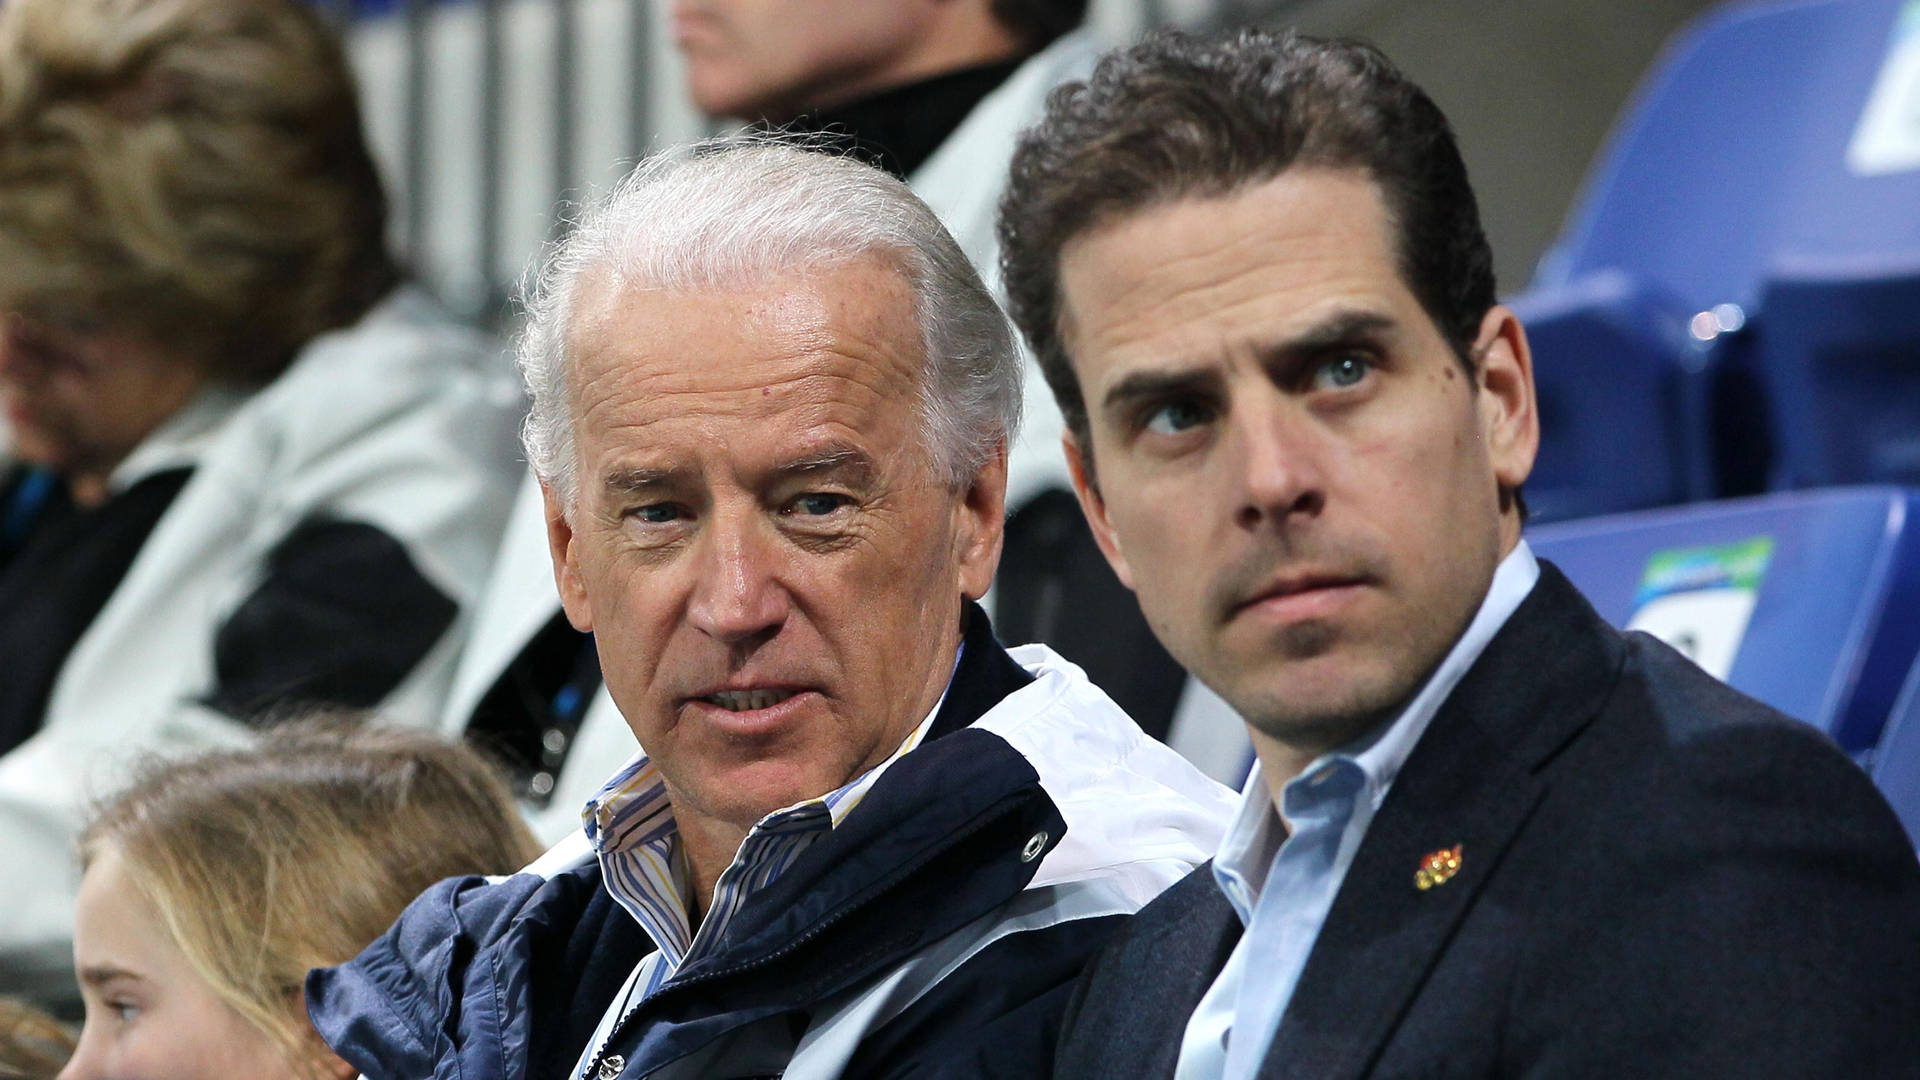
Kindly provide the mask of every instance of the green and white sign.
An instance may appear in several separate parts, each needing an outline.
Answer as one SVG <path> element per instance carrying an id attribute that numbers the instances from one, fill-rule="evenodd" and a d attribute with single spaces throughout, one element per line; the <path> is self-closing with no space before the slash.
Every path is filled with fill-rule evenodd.
<path id="1" fill-rule="evenodd" d="M 1764 536 L 1733 543 L 1661 551 L 1650 556 L 1635 598 L 1635 611 L 1626 628 L 1648 632 L 1680 651 L 1717 678 L 1725 680 L 1731 670 L 1755 606 L 1774 547 L 1772 538 Z"/>

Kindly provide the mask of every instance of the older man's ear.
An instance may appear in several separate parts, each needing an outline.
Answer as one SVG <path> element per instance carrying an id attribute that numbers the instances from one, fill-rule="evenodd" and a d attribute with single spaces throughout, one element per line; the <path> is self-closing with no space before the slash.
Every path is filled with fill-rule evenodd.
<path id="1" fill-rule="evenodd" d="M 960 590 L 967 599 L 976 600 L 985 594 L 992 582 L 1001 555 L 1004 537 L 1007 466 L 1007 446 L 1004 440 L 975 476 L 964 494 L 958 510 L 957 541 Z"/>
<path id="2" fill-rule="evenodd" d="M 541 487 L 544 504 L 548 543 L 557 588 L 564 610 L 575 629 L 583 633 L 593 632 L 593 622 L 590 603 L 580 575 L 575 544 L 575 534 L 568 517 L 566 501 L 546 482 L 542 480 Z"/>

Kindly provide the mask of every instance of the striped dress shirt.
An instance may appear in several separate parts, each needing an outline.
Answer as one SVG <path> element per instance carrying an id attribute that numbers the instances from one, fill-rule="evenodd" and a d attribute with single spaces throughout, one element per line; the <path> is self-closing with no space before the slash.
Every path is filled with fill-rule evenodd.
<path id="1" fill-rule="evenodd" d="M 658 948 L 641 961 L 585 1048 L 574 1074 L 582 1078 L 602 1045 L 627 1013 L 640 1006 L 684 965 L 712 950 L 723 938 L 730 923 L 751 896 L 774 882 L 816 839 L 838 825 L 855 808 L 888 767 L 921 744 L 945 700 L 945 691 L 930 712 L 887 759 L 838 789 L 767 815 L 747 835 L 734 859 L 717 881 L 710 908 L 696 930 L 691 926 L 692 887 L 676 823 L 659 768 L 642 752 L 629 762 L 587 803 L 582 815 L 586 834 L 600 863 L 609 893 L 641 926 Z"/>

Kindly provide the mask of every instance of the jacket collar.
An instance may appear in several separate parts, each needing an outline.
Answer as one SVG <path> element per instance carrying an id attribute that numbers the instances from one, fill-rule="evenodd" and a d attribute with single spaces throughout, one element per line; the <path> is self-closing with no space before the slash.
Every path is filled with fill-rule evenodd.
<path id="1" fill-rule="evenodd" d="M 1011 694 L 1034 681 L 1033 676 L 1010 656 L 995 635 L 988 616 L 978 604 L 970 602 L 965 606 L 962 650 L 953 678 L 926 737 L 930 741 L 972 725 Z"/>
<path id="2" fill-rule="evenodd" d="M 1047 852 L 1059 843 L 1065 824 L 1028 760 L 995 735 L 966 729 L 1004 696 L 1033 680 L 996 641 L 984 612 L 970 605 L 963 657 L 924 745 L 882 774 L 858 809 L 741 909 L 718 948 L 683 968 L 614 1035 L 628 1061 L 664 1065 L 747 1023 L 802 1005 L 852 985 L 999 907 L 1026 887 L 1043 861 L 1027 844 L 1042 833 Z M 633 966 L 649 950 L 637 926 L 609 897 L 596 862 L 589 861 L 544 880 L 525 873 L 492 885 L 474 877 L 443 883 L 414 903 L 395 927 L 346 966 L 315 972 L 308 982 L 309 1014 L 331 1046 L 370 1078 L 456 1074 L 474 1080 L 543 1080 L 564 1077 Z"/>
<path id="3" fill-rule="evenodd" d="M 1457 686 L 1414 751 L 1364 839 L 1324 925 L 1259 1075 L 1264 1078 L 1361 1075 L 1376 1057 L 1450 936 L 1479 895 L 1488 875 L 1548 788 L 1540 772 L 1598 713 L 1625 660 L 1625 647 L 1557 568 L 1542 561 L 1540 582 Z M 1445 888 L 1416 889 L 1415 872 L 1425 855 L 1460 845 L 1463 863 Z"/>

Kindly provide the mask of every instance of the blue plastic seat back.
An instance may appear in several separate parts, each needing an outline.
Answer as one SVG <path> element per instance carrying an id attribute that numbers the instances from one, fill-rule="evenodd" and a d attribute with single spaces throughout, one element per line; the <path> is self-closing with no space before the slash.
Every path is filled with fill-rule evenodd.
<path id="1" fill-rule="evenodd" d="M 1763 382 L 1770 400 L 1777 455 L 1772 483 L 1781 489 L 1851 483 L 1920 484 L 1920 127 L 1913 118 L 1920 93 L 1920 4 L 1910 0 L 1858 0 L 1838 6 L 1814 52 L 1825 59 L 1796 92 L 1803 99 L 1801 131 L 1778 157 L 1785 194 L 1759 303 L 1761 322 L 1747 347 L 1749 364 Z"/>
<path id="2" fill-rule="evenodd" d="M 1916 663 L 1887 725 L 1872 766 L 1874 780 L 1900 817 L 1916 847 L 1920 847 L 1920 663 Z"/>
<path id="3" fill-rule="evenodd" d="M 1920 249 L 1909 255 L 1870 254 L 1857 256 L 1787 257 L 1779 261 L 1765 292 L 1765 324 L 1749 343 L 1750 363 L 1767 390 L 1776 455 L 1771 486 L 1784 489 L 1870 482 L 1920 485 Z M 1920 191 L 1909 214 L 1920 222 Z"/>
<path id="4" fill-rule="evenodd" d="M 1920 4 L 1910 0 L 1846 0 L 1824 4 L 1817 37 L 1795 43 L 1806 53 L 1803 68 L 1789 85 L 1798 121 L 1789 141 L 1774 148 L 1771 165 L 1780 185 L 1780 201 L 1770 229 L 1774 236 L 1768 263 L 1783 255 L 1799 257 L 1886 258 L 1909 264 L 1920 251 L 1920 130 L 1916 129 L 1920 71 Z"/>
<path id="5" fill-rule="evenodd" d="M 1873 747 L 1920 643 L 1920 493 L 1884 486 L 1773 495 L 1654 510 L 1529 529 L 1529 541 L 1537 554 L 1559 566 L 1615 626 L 1647 629 L 1692 655 L 1736 688 L 1824 730 L 1850 752 L 1862 756 Z"/>
<path id="6" fill-rule="evenodd" d="M 1782 158 L 1799 143 L 1809 105 L 1799 89 L 1818 82 L 1837 45 L 1838 28 L 1858 19 L 1858 0 L 1796 0 L 1792 2 L 1727 6 L 1707 14 L 1670 44 L 1633 98 L 1599 158 L 1559 240 L 1542 262 L 1534 286 L 1561 286 L 1596 270 L 1621 269 L 1645 286 L 1673 296 L 1695 313 L 1726 302 L 1748 306 L 1757 296 L 1761 274 L 1775 245 L 1774 227 L 1791 178 Z"/>
<path id="7" fill-rule="evenodd" d="M 1759 470 L 1740 463 L 1763 455 L 1770 429 L 1724 431 L 1722 397 L 1752 396 L 1745 373 L 1726 368 L 1724 350 L 1689 339 L 1686 326 L 1695 315 L 1726 304 L 1753 308 L 1774 243 L 1774 223 L 1789 192 L 1780 156 L 1806 122 L 1799 87 L 1816 78 L 1850 5 L 1846 0 L 1799 0 L 1723 7 L 1701 18 L 1671 41 L 1622 114 L 1555 246 L 1544 259 L 1527 292 L 1510 300 L 1533 337 L 1544 440 L 1527 496 L 1543 522 L 1711 498 L 1725 491 L 1760 490 Z"/>
<path id="8" fill-rule="evenodd" d="M 1706 369 L 1688 367 L 1695 354 L 1674 305 L 1641 289 L 1623 273 L 1603 270 L 1566 286 L 1532 290 L 1508 301 L 1526 328 L 1532 348 L 1541 436 L 1540 451 L 1524 491 L 1535 520 L 1552 521 L 1676 503 L 1710 494 L 1705 427 L 1698 419 L 1704 411 Z"/>

